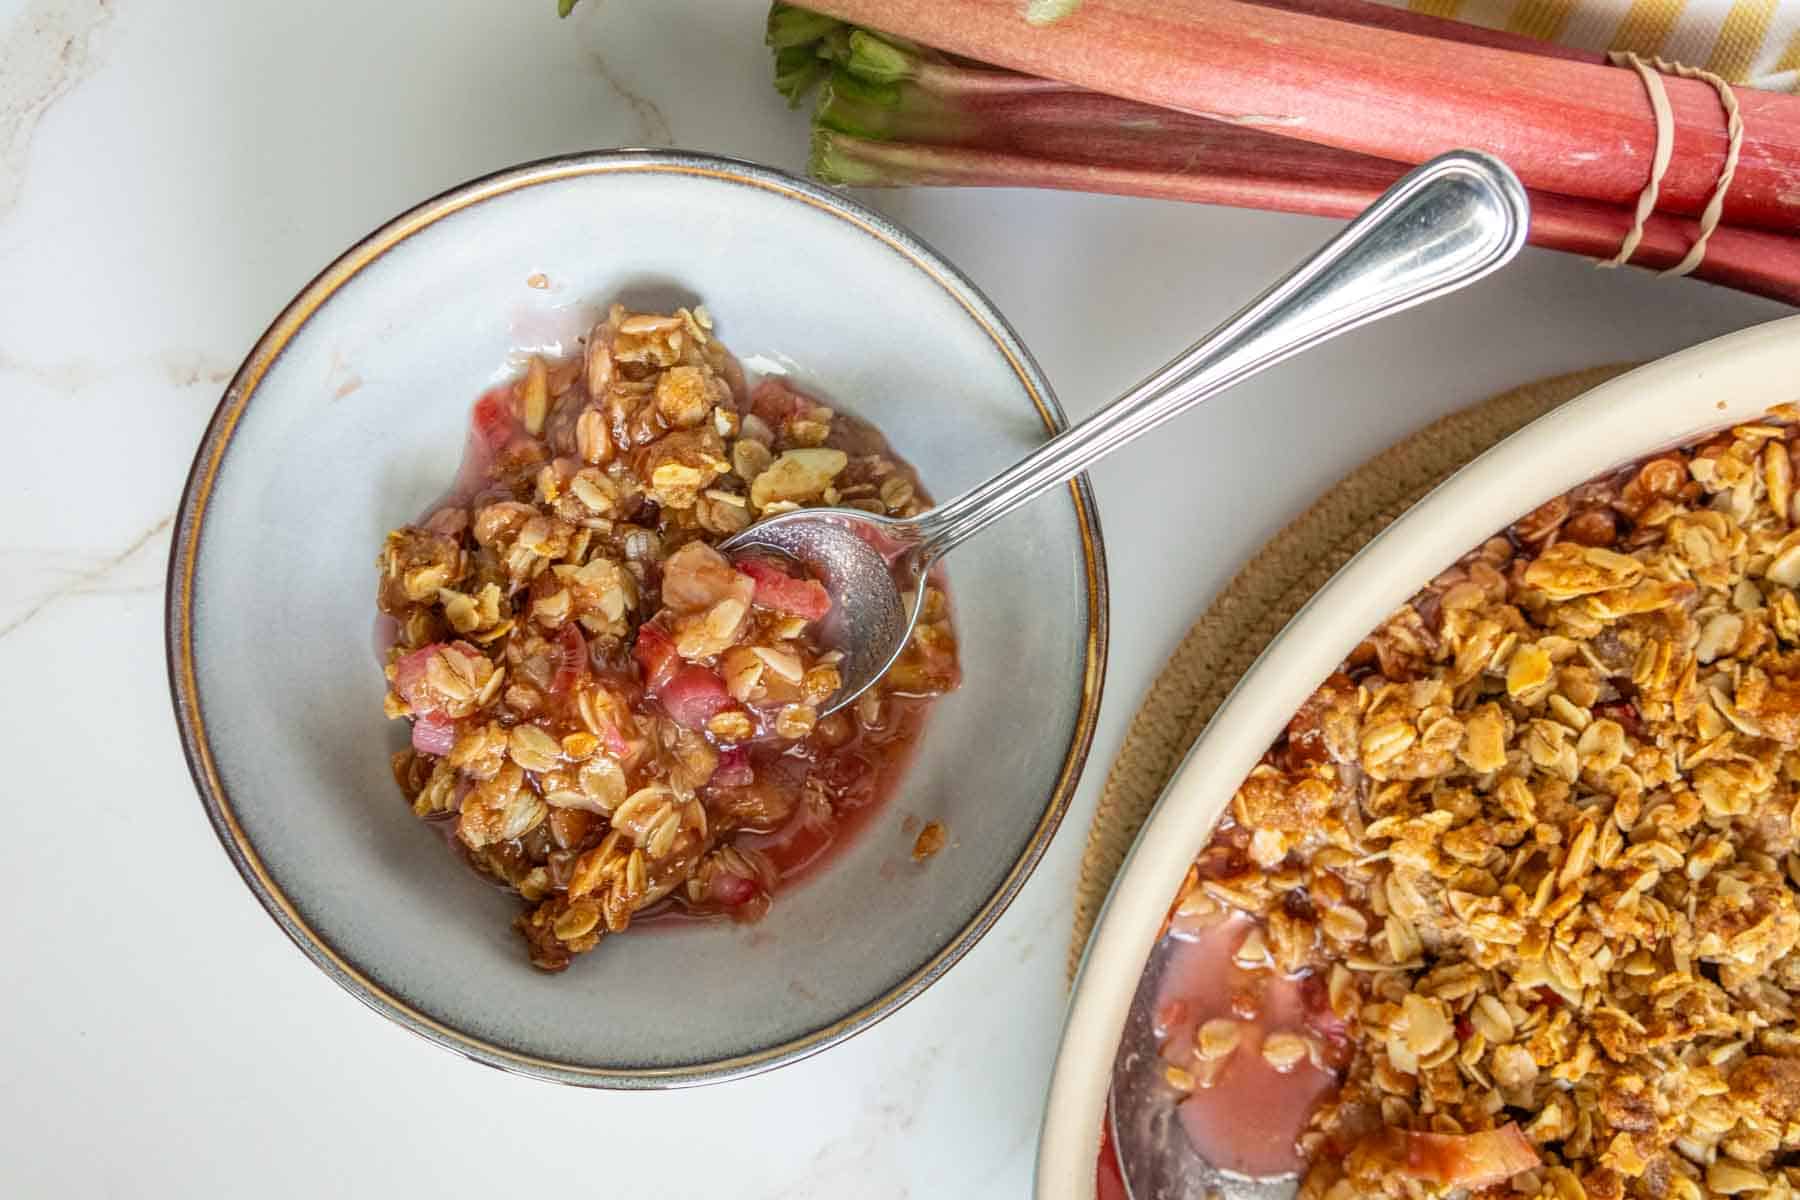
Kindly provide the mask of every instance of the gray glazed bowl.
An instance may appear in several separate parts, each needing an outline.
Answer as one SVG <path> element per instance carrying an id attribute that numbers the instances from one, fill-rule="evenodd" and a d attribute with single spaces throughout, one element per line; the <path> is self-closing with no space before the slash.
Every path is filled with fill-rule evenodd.
<path id="1" fill-rule="evenodd" d="M 569 345 L 607 301 L 707 303 L 723 339 L 753 374 L 776 370 L 878 424 L 938 497 L 951 495 L 1010 462 L 1065 422 L 1047 383 L 1003 320 L 967 280 L 910 234 L 841 196 L 752 164 L 688 155 L 617 151 L 544 161 L 478 180 L 425 203 L 372 234 L 325 270 L 279 316 L 236 373 L 200 446 L 181 506 L 170 560 L 166 636 L 176 717 L 200 798 L 228 854 L 274 920 L 323 971 L 372 1008 L 437 1043 L 492 1065 L 569 1083 L 622 1088 L 675 1086 L 734 1078 L 802 1058 L 869 1026 L 930 986 L 990 928 L 1039 860 L 1069 802 L 1094 729 L 1106 648 L 1105 560 L 1085 481 L 1016 515 L 948 563 L 967 679 L 937 710 L 900 792 L 831 867 L 783 895 L 760 925 L 690 924 L 611 940 L 559 977 L 531 971 L 510 922 L 520 903 L 479 881 L 408 811 L 389 776 L 388 758 L 405 734 L 381 718 L 382 681 L 372 650 L 374 559 L 386 529 L 414 518 L 450 481 L 477 393 L 514 370 L 521 350 Z M 935 818 L 948 826 L 951 844 L 925 865 L 910 861 L 914 824 Z"/>

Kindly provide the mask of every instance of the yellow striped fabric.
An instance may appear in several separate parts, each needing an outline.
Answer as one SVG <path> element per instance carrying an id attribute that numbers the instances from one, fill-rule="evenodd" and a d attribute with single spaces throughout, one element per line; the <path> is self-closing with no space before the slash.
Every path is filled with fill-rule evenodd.
<path id="1" fill-rule="evenodd" d="M 1627 50 L 1702 67 L 1734 83 L 1767 90 L 1800 92 L 1800 2 L 1776 0 L 1379 0 L 1387 4 L 1592 51 Z"/>

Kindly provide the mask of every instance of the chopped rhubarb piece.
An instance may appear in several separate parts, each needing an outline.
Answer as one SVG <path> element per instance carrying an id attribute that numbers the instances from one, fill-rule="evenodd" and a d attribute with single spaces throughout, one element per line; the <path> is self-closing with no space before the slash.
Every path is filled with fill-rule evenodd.
<path id="1" fill-rule="evenodd" d="M 735 703 L 726 690 L 723 682 L 716 672 L 701 666 L 688 664 L 679 666 L 656 693 L 672 719 L 679 724 L 692 729 L 702 729 L 711 718 Z"/>
<path id="2" fill-rule="evenodd" d="M 710 886 L 711 900 L 725 907 L 734 908 L 751 900 L 758 892 L 758 884 L 753 880 L 732 872 L 721 871 L 713 876 Z"/>
<path id="3" fill-rule="evenodd" d="M 661 626 L 654 623 L 645 623 L 639 627 L 633 654 L 643 671 L 645 691 L 653 695 L 660 692 L 681 665 L 673 639 Z"/>
<path id="4" fill-rule="evenodd" d="M 1475 1190 L 1501 1183 L 1520 1173 L 1540 1166 L 1540 1157 L 1515 1124 L 1509 1124 L 1499 1129 L 1460 1135 L 1404 1131 L 1401 1162 L 1404 1174 L 1448 1188 Z"/>
<path id="5" fill-rule="evenodd" d="M 1614 721 L 1620 725 L 1626 734 L 1635 739 L 1642 740 L 1645 736 L 1645 729 L 1639 712 L 1635 704 L 1624 699 L 1596 706 L 1595 711 L 1603 717 Z"/>
<path id="6" fill-rule="evenodd" d="M 449 752 L 455 742 L 456 730 L 454 721 L 438 713 L 432 712 L 419 716 L 413 723 L 411 734 L 411 743 L 414 749 L 421 753 L 440 756 Z"/>
<path id="7" fill-rule="evenodd" d="M 617 726 L 608 722 L 603 724 L 600 732 L 601 742 L 606 751 L 615 758 L 624 760 L 631 754 L 632 746 Z"/>
<path id="8" fill-rule="evenodd" d="M 422 710 L 421 705 L 426 699 L 422 689 L 429 659 L 441 647 L 438 643 L 421 648 L 403 656 L 396 662 L 395 691 L 416 711 L 430 711 L 428 707 Z"/>
<path id="9" fill-rule="evenodd" d="M 564 626 L 558 638 L 557 669 L 551 685 L 552 692 L 558 694 L 566 693 L 580 681 L 588 666 L 588 650 L 586 642 L 576 624 L 570 622 Z"/>
<path id="10" fill-rule="evenodd" d="M 519 425 L 512 410 L 510 386 L 501 386 L 484 393 L 475 405 L 472 416 L 472 430 L 484 447 L 491 452 L 501 450 L 512 438 Z"/>
<path id="11" fill-rule="evenodd" d="M 1102 1120 L 1101 1142 L 1097 1164 L 1096 1200 L 1130 1200 L 1111 1133 L 1111 1120 Z"/>
<path id="12" fill-rule="evenodd" d="M 440 700 L 426 682 L 430 660 L 441 651 L 451 651 L 461 653 L 473 660 L 486 658 L 478 649 L 461 641 L 452 643 L 433 643 L 406 654 L 395 663 L 395 690 L 417 717 L 437 711 Z"/>
<path id="13" fill-rule="evenodd" d="M 878 553 L 891 565 L 910 548 L 909 544 L 893 536 L 878 523 L 858 521 L 850 526 L 851 531 Z"/>
<path id="14" fill-rule="evenodd" d="M 811 405 L 808 399 L 791 388 L 780 378 L 770 377 L 761 381 L 754 390 L 751 400 L 752 412 L 778 431 L 784 422 L 796 415 L 802 409 Z"/>
<path id="15" fill-rule="evenodd" d="M 766 559 L 747 558 L 737 563 L 737 569 L 755 581 L 754 603 L 775 611 L 809 620 L 819 620 L 829 611 L 831 600 L 824 586 L 816 580 L 794 577 Z"/>

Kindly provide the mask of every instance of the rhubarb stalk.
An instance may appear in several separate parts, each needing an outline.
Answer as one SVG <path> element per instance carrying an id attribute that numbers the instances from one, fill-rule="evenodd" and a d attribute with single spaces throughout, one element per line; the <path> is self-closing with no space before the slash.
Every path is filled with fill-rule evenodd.
<path id="1" fill-rule="evenodd" d="M 1185 171 L 1046 159 L 968 147 L 872 141 L 821 128 L 814 133 L 812 171 L 822 180 L 852 186 L 1036 187 L 1154 198 L 1346 219 L 1356 216 L 1409 168 L 1402 164 L 1313 147 L 1330 160 L 1307 164 L 1289 140 L 1239 130 L 1268 143 L 1264 154 L 1250 141 L 1215 140 L 1212 160 L 1198 159 Z M 1800 306 L 1800 238 L 1727 226 L 1716 229 L 1695 277 Z M 1623 208 L 1533 191 L 1529 241 L 1532 245 L 1601 259 L 1612 257 L 1632 222 Z M 1632 264 L 1665 270 L 1682 260 L 1697 233 L 1696 221 L 1657 214 L 1648 219 Z"/>
<path id="2" fill-rule="evenodd" d="M 1256 5 L 1441 39 L 1603 65 L 1608 61 L 1603 54 L 1560 45 L 1505 31 L 1490 29 L 1460 21 L 1364 0 L 1245 0 Z"/>
<path id="3" fill-rule="evenodd" d="M 1634 204 L 1645 183 L 1656 129 L 1640 82 L 1632 72 L 1548 54 L 1530 54 L 1233 0 L 1090 0 L 1044 9 L 1048 18 L 1034 25 L 1016 0 L 809 0 L 820 12 L 974 60 L 1112 95 L 1400 162 L 1417 163 L 1456 146 L 1486 150 L 1509 162 L 1529 187 L 1616 205 Z M 1742 157 L 1724 205 L 1725 221 L 1789 232 L 1800 228 L 1800 98 L 1739 89 L 1746 134 Z M 1718 96 L 1705 82 L 1672 78 L 1665 81 L 1674 116 L 1675 158 L 1661 184 L 1659 211 L 1691 215 L 1699 213 L 1716 185 L 1727 145 Z"/>
<path id="4" fill-rule="evenodd" d="M 1407 170 L 1404 164 L 1154 107 L 1052 81 L 951 60 L 927 48 L 897 43 L 829 21 L 794 22 L 794 9 L 778 4 L 771 14 L 771 42 L 778 27 L 786 31 L 784 52 L 805 49 L 816 66 L 810 75 L 825 78 L 816 109 L 811 173 L 827 182 L 856 186 L 936 185 L 1041 187 L 1130 195 L 1342 218 L 1356 215 Z M 1725 226 L 1717 231 L 1696 277 L 1800 304 L 1800 239 Z M 1534 191 L 1531 239 L 1534 245 L 1606 259 L 1612 255 L 1632 223 L 1625 208 Z M 1681 260 L 1698 231 L 1693 221 L 1661 215 L 1650 218 L 1633 264 L 1665 269 Z M 1329 6 L 1345 13 L 1370 7 L 1355 0 L 1271 0 Z"/>

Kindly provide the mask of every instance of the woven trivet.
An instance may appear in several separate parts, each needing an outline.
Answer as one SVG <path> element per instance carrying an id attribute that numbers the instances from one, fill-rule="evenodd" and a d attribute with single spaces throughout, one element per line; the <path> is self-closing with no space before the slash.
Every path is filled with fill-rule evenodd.
<path id="1" fill-rule="evenodd" d="M 1434 422 L 1352 472 L 1267 543 L 1214 599 L 1154 682 L 1132 722 L 1109 773 L 1087 838 L 1077 883 L 1069 971 L 1072 976 L 1107 891 L 1141 825 L 1187 751 L 1238 678 L 1298 609 L 1358 550 L 1439 482 L 1482 452 L 1538 416 L 1629 368 L 1616 364 L 1545 379 L 1493 397 Z"/>

